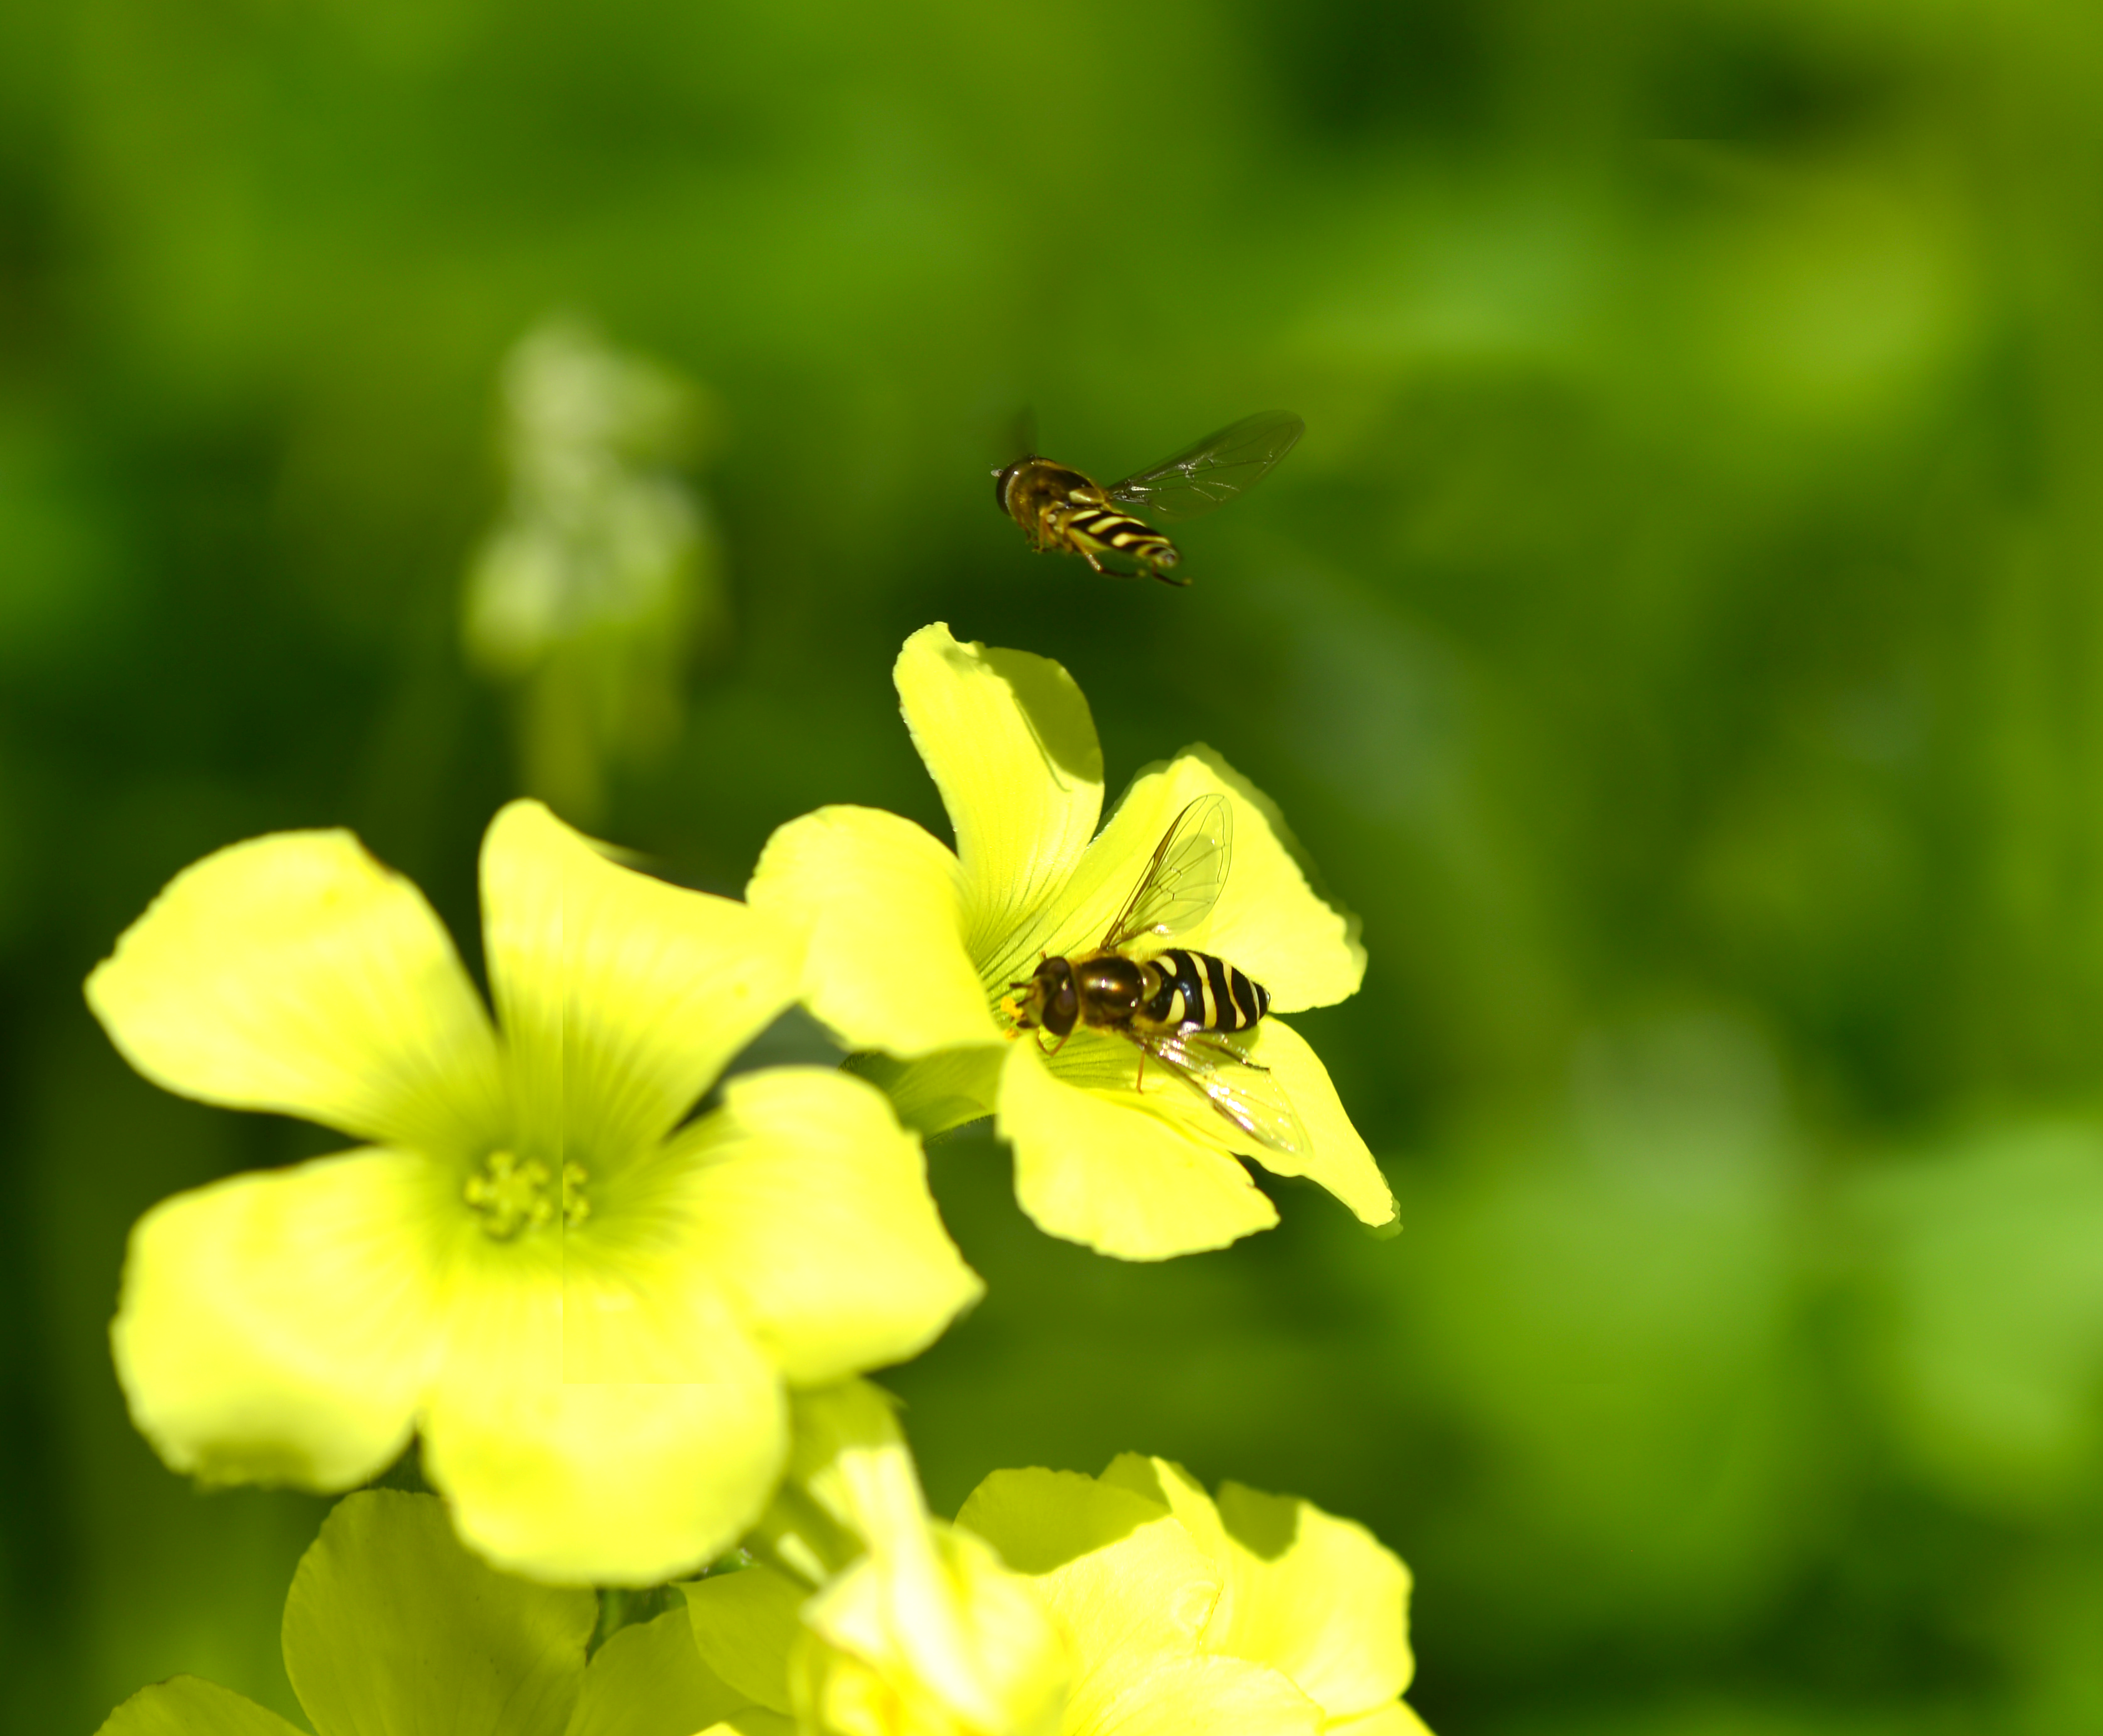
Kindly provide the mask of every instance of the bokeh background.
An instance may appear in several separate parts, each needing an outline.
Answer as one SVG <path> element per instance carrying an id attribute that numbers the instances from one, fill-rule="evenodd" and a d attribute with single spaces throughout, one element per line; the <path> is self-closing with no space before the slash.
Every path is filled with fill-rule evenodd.
<path id="1" fill-rule="evenodd" d="M 170 874 L 220 844 L 277 827 L 346 824 L 427 888 L 473 952 L 476 840 L 496 805 L 526 788 L 693 884 L 736 889 L 773 825 L 829 799 L 942 818 L 894 711 L 889 661 L 924 621 L 1063 660 L 1094 702 L 1114 782 L 1192 740 L 1211 742 L 1276 798 L 1371 948 L 1364 992 L 1305 1022 L 1394 1182 L 1407 1228 L 1376 1243 L 1323 1195 L 1282 1186 L 1283 1228 L 1220 1255 L 1127 1268 L 1048 1242 L 1016 1215 L 1001 1148 L 973 1132 L 931 1148 L 936 1188 L 990 1299 L 896 1385 L 939 1504 L 1002 1463 L 1092 1467 L 1132 1446 L 1362 1516 L 1413 1564 L 1421 1708 L 1443 1736 L 2062 1734 L 2103 1725 L 2103 153 L 2094 9 L 1838 0 L 1303 0 L 1065 5 L 87 0 L 0 10 L 0 1721 L 83 1733 L 138 1685 L 190 1670 L 296 1712 L 276 1654 L 278 1602 L 322 1505 L 287 1493 L 197 1494 L 160 1468 L 126 1423 L 104 1341 L 127 1225 L 171 1190 L 322 1149 L 324 1135 L 166 1097 L 129 1074 L 85 1013 L 79 981 Z M 1025 403 L 1052 452 L 1111 477 L 1256 408 L 1298 409 L 1310 431 L 1261 492 L 1188 530 L 1185 592 L 1028 554 L 985 475 Z"/>

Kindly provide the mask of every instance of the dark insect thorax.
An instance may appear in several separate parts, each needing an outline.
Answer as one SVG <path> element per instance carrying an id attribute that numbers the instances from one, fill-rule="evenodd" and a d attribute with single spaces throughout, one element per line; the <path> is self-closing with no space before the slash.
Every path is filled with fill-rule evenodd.
<path id="1" fill-rule="evenodd" d="M 1105 500 L 1099 486 L 1083 473 L 1053 461 L 1034 456 L 1022 460 L 1000 474 L 997 496 L 1003 510 L 1026 530 L 1034 531 L 1040 515 L 1049 507 L 1069 507 L 1079 500 L 1100 505 Z"/>

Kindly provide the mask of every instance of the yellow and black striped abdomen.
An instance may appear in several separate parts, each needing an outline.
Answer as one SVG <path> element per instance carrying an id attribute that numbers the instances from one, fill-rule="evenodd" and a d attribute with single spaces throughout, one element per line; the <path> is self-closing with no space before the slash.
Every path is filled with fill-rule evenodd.
<path id="1" fill-rule="evenodd" d="M 1151 570 L 1172 568 L 1180 563 L 1180 553 L 1169 538 L 1133 517 L 1110 509 L 1087 505 L 1067 512 L 1061 519 L 1060 529 L 1078 545 L 1122 556 Z"/>
<path id="2" fill-rule="evenodd" d="M 1269 1004 L 1269 992 L 1247 976 L 1216 955 L 1179 948 L 1168 950 L 1145 961 L 1149 989 L 1133 1025 L 1156 1030 L 1233 1032 L 1247 1029 L 1264 1017 Z"/>

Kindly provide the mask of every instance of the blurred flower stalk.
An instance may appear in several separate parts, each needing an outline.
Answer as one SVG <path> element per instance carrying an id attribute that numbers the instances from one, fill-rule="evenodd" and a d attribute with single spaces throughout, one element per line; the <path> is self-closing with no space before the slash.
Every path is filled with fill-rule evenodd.
<path id="1" fill-rule="evenodd" d="M 682 719 L 682 681 L 691 661 L 722 647 L 731 628 L 719 540 L 705 499 L 687 474 L 708 457 L 719 435 L 721 415 L 707 392 L 657 363 L 611 348 L 586 323 L 556 316 L 536 327 L 511 351 L 502 372 L 502 448 L 509 492 L 501 514 L 469 560 L 463 599 L 464 648 L 473 667 L 513 692 L 520 774 L 526 790 L 585 824 L 605 813 L 608 779 L 624 767 L 647 765 L 675 739 Z"/>

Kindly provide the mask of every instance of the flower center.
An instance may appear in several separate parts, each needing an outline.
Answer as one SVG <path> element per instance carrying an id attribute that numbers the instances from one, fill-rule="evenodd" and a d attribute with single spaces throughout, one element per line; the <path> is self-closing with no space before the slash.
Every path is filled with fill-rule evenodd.
<path id="1" fill-rule="evenodd" d="M 558 1209 L 549 1166 L 537 1159 L 522 1160 L 507 1149 L 488 1153 L 479 1169 L 468 1178 L 462 1191 L 466 1202 L 481 1215 L 482 1229 L 493 1240 L 509 1240 L 524 1231 L 540 1228 L 554 1222 Z M 588 1175 L 580 1165 L 565 1163 L 560 1173 L 560 1211 L 566 1226 L 582 1222 L 589 1214 L 589 1202 L 583 1187 Z"/>

